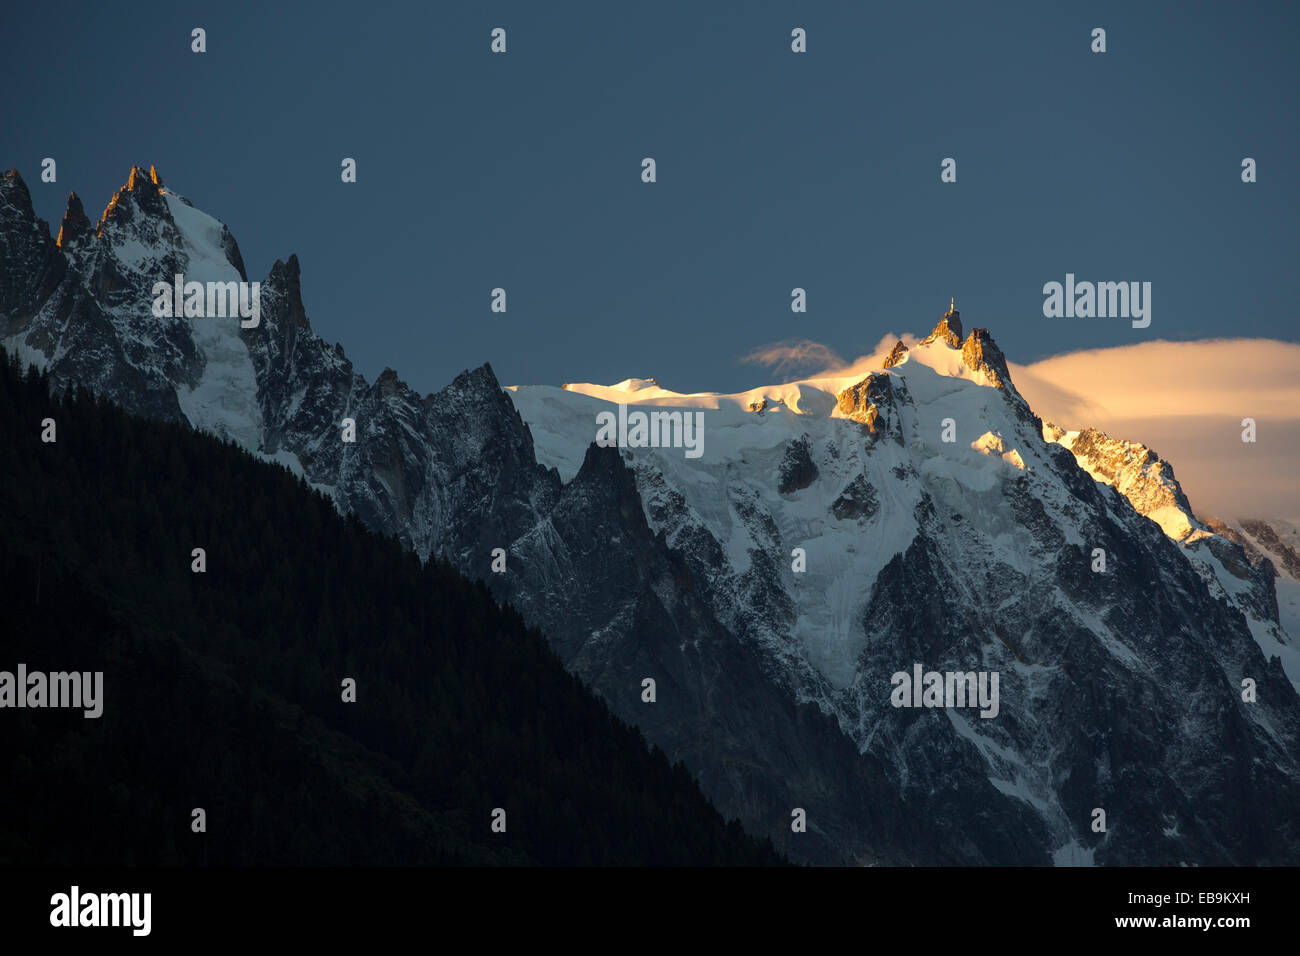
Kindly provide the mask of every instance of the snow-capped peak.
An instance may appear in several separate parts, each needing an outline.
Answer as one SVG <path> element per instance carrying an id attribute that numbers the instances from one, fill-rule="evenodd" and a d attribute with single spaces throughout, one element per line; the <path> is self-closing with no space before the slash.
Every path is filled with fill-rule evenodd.
<path id="1" fill-rule="evenodd" d="M 628 392 L 633 392 L 650 389 L 658 389 L 658 382 L 653 378 L 629 378 L 611 387 L 616 390 Z"/>

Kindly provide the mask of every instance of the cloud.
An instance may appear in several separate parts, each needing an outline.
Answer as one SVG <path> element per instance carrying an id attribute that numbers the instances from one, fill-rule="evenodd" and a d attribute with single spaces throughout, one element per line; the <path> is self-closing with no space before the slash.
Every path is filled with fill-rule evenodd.
<path id="1" fill-rule="evenodd" d="M 751 364 L 771 369 L 781 377 L 800 378 L 811 372 L 831 366 L 844 364 L 844 360 L 826 345 L 805 339 L 791 339 L 759 346 L 737 360 L 742 364 Z"/>
<path id="2" fill-rule="evenodd" d="M 865 375 L 872 370 L 879 370 L 895 343 L 901 339 L 910 349 L 919 339 L 910 333 L 905 333 L 900 336 L 891 332 L 883 336 L 871 352 L 848 361 L 826 345 L 806 339 L 781 341 L 760 346 L 740 358 L 740 363 L 758 365 L 772 369 L 779 377 L 778 385 L 794 381 L 832 377 L 845 377 L 857 374 Z"/>
<path id="3" fill-rule="evenodd" d="M 1056 414 L 1072 422 L 1098 418 L 1192 418 L 1223 414 L 1282 420 L 1300 420 L 1300 345 L 1267 339 L 1218 339 L 1187 342 L 1154 341 L 1130 346 L 1080 351 L 1049 358 L 1027 366 L 1011 364 L 1011 372 L 1018 389 L 1036 408 L 1035 395 Z"/>
<path id="4" fill-rule="evenodd" d="M 1094 427 L 1118 438 L 1142 442 L 1171 463 L 1197 514 L 1234 518 L 1258 516 L 1296 519 L 1300 514 L 1295 475 L 1300 468 L 1300 344 L 1264 339 L 1216 339 L 1187 342 L 1154 341 L 1135 345 L 1067 353 L 1027 365 L 1009 365 L 1016 387 L 1040 416 L 1066 428 Z M 1242 419 L 1255 419 L 1258 439 L 1254 444 L 1242 442 Z"/>

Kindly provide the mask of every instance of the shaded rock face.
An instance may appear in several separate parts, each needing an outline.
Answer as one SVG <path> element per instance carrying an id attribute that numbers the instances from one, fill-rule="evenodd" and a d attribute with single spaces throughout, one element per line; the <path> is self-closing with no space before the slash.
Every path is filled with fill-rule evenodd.
<path id="1" fill-rule="evenodd" d="M 1070 434 L 1050 423 L 1043 423 L 1043 438 L 1069 450 L 1092 477 L 1115 488 L 1138 513 L 1158 522 L 1167 536 L 1181 543 L 1183 553 L 1203 579 L 1211 594 L 1242 613 L 1266 656 L 1282 646 L 1292 645 L 1281 626 L 1274 567 L 1266 556 L 1234 528 L 1216 519 L 1198 520 L 1170 465 L 1152 449 L 1140 443 L 1116 439 L 1092 428 Z"/>
<path id="2" fill-rule="evenodd" d="M 779 473 L 778 487 L 781 494 L 787 495 L 808 487 L 815 481 L 818 475 L 818 469 L 811 459 L 809 442 L 806 435 L 788 445 Z"/>
<path id="3" fill-rule="evenodd" d="M 935 447 L 919 382 L 914 397 L 907 384 L 915 355 L 840 392 L 836 417 L 800 418 L 792 439 L 766 445 L 747 459 L 690 463 L 591 445 L 570 481 L 538 462 L 534 434 L 487 364 L 463 373 L 438 393 L 419 395 L 391 369 L 371 383 L 310 329 L 298 260 L 290 255 L 263 280 L 261 326 L 230 334 L 249 375 L 232 399 L 247 399 L 249 449 L 289 464 L 345 511 L 425 556 L 443 556 L 544 630 L 566 665 L 675 760 L 683 760 L 716 805 L 803 862 L 862 864 L 1048 864 L 1057 859 L 1113 864 L 1300 864 L 1300 700 L 1276 660 L 1262 654 L 1239 607 L 1117 489 L 1091 479 L 1067 448 L 1047 443 L 988 335 L 972 332 L 961 352 L 1000 389 L 957 379 L 944 383 L 1026 460 L 1023 472 L 962 445 Z M 81 382 L 138 413 L 212 427 L 184 398 L 215 360 L 190 322 L 159 323 L 149 312 L 151 282 L 192 264 L 184 224 L 194 211 L 155 175 L 135 169 L 94 230 L 70 226 L 77 239 L 59 248 L 16 173 L 0 178 L 0 335 L 63 382 Z M 939 672 L 995 671 L 1002 676 L 999 716 L 986 720 L 973 710 L 893 707 L 890 676 L 918 664 Z M 215 220 L 204 225 L 231 275 L 246 274 L 233 237 Z M 955 311 L 938 330 L 947 348 L 961 343 Z M 1230 565 L 1255 582 L 1258 569 L 1209 544 Z M 1110 832 L 1091 833 L 1091 809 L 1106 808 Z M 808 811 L 808 833 L 790 831 L 793 807 Z M 1258 681 L 1258 703 L 1241 701 L 1242 678 Z M 656 678 L 657 703 L 641 702 L 641 679 Z M 780 427 L 789 410 L 773 408 L 761 427 Z M 492 573 L 493 550 L 504 550 L 507 573 Z M 1108 573 L 1091 569 L 1096 548 L 1108 555 Z M 342 440 L 345 419 L 355 424 L 356 441 Z M 791 562 L 795 549 L 807 551 L 804 571 Z"/>
<path id="4" fill-rule="evenodd" d="M 1279 620 L 1276 592 L 1273 583 L 1276 573 L 1272 563 L 1266 556 L 1257 563 L 1252 563 L 1243 547 L 1229 539 L 1213 536 L 1189 543 L 1188 548 L 1208 550 L 1228 574 L 1242 582 L 1243 587 L 1236 590 L 1232 602 L 1251 617 L 1276 624 Z"/>
<path id="5" fill-rule="evenodd" d="M 7 336 L 27 326 L 36 312 L 62 282 L 67 270 L 66 261 L 49 235 L 48 224 L 36 218 L 28 189 L 17 170 L 10 170 L 0 178 L 0 218 L 5 227 L 0 232 L 0 334 Z"/>
<path id="6" fill-rule="evenodd" d="M 869 519 L 877 513 L 879 505 L 875 490 L 864 475 L 857 475 L 833 503 L 831 509 L 836 518 L 843 520 Z"/>
<path id="7" fill-rule="evenodd" d="M 1031 814 L 1026 804 L 996 810 L 996 820 L 1016 846 L 1052 844 L 1041 829 L 1084 818 L 1098 805 L 1115 821 L 1114 806 L 1126 819 L 1152 821 L 1134 844 L 1076 831 L 1074 839 L 1095 863 L 1159 864 L 1194 856 L 1216 859 L 1278 857 L 1266 844 L 1273 825 L 1253 821 L 1238 801 L 1221 806 L 1225 830 L 1209 825 L 1197 808 L 1230 784 L 1228 777 L 1205 778 L 1195 768 L 1206 755 L 1230 752 L 1237 733 L 1260 740 L 1250 729 L 1255 717 L 1213 690 L 1223 679 L 1212 646 L 1215 632 L 1233 635 L 1237 653 L 1247 655 L 1249 641 L 1223 604 L 1197 602 L 1215 621 L 1188 645 L 1188 612 L 1170 592 L 1168 574 L 1181 564 L 1178 586 L 1197 590 L 1197 578 L 1169 552 L 1173 545 L 1156 537 L 1147 543 L 1166 555 L 1152 568 L 1127 541 L 1129 535 L 1115 527 L 1109 544 L 1134 579 L 1133 592 L 1111 607 L 1105 583 L 1088 569 L 1086 554 L 1070 547 L 1051 547 L 1053 535 L 1044 527 L 1040 557 L 1051 561 L 1051 578 L 1081 605 L 1102 607 L 1107 625 L 1121 629 L 1125 646 L 1156 667 L 1161 679 L 1154 682 L 1117 663 L 1103 646 L 1083 639 L 1084 621 L 1043 607 L 1026 577 L 1007 566 L 958 575 L 935 537 L 924 533 L 880 575 L 867 616 L 873 637 L 864 653 L 877 669 L 897 666 L 897 660 L 936 661 L 936 671 L 962 667 L 959 661 L 1004 656 L 1031 672 L 1068 647 L 1061 671 L 1040 684 L 1031 678 L 1002 690 L 1004 707 L 1018 694 L 1043 701 L 1032 722 L 996 723 L 1007 753 L 1024 753 L 1028 737 L 1040 733 L 1060 751 L 1046 762 L 1058 781 L 1050 813 Z M 941 772 L 961 790 L 978 786 L 976 770 L 952 744 L 951 715 L 933 711 L 896 711 L 878 703 L 871 719 L 878 743 L 872 750 L 896 755 L 885 764 L 909 767 L 904 797 L 945 803 L 925 791 L 932 776 Z M 1159 739 L 1160 732 L 1133 717 L 1138 710 L 1162 726 L 1175 712 L 1191 722 L 1186 752 L 1178 756 Z M 1013 758 L 982 781 L 1003 792 L 1018 773 Z M 1272 773 L 1263 802 L 1290 820 L 1277 799 L 1287 785 Z M 1191 689 L 1194 699 L 1220 699 L 1207 715 L 1173 688 Z M 1161 835 L 1177 820 L 1196 820 L 1172 843 Z M 1137 764 L 1152 773 L 1147 786 L 1137 787 L 1129 776 Z M 999 597 L 1006 602 L 997 614 L 986 616 L 988 601 Z M 1281 692 L 1280 676 L 1269 669 L 1270 684 Z M 1162 595 L 1149 604 L 1140 598 L 1141 591 Z M 1013 664 L 1002 671 L 1005 680 L 1017 671 Z M 1151 759 L 1158 750 L 1173 762 Z M 963 625 L 963 607 L 975 615 Z"/>

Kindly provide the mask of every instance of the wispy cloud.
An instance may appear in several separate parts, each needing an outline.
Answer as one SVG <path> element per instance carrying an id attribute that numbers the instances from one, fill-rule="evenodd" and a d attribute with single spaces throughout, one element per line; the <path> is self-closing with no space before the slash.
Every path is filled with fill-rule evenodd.
<path id="1" fill-rule="evenodd" d="M 901 339 L 910 349 L 919 339 L 910 333 L 898 335 L 891 332 L 882 337 L 872 351 L 848 361 L 824 344 L 805 339 L 776 342 L 758 347 L 739 359 L 742 364 L 753 364 L 771 369 L 777 377 L 777 384 L 814 378 L 845 377 L 859 373 L 865 376 L 870 370 L 878 370 L 896 342 Z"/>
<path id="2" fill-rule="evenodd" d="M 739 362 L 768 368 L 778 376 L 792 380 L 805 377 L 809 374 L 831 367 L 842 366 L 846 363 L 840 356 L 826 345 L 805 339 L 791 339 L 760 346 L 740 357 Z"/>

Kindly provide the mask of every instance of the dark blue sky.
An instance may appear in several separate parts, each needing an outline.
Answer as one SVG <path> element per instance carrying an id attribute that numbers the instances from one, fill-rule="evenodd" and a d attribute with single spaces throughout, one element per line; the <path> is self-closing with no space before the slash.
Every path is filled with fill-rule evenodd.
<path id="1" fill-rule="evenodd" d="M 156 164 L 165 182 L 231 226 L 253 279 L 293 251 L 300 256 L 307 313 L 319 335 L 341 343 L 367 377 L 390 365 L 420 390 L 439 389 L 461 369 L 490 360 L 504 383 L 606 382 L 647 375 L 676 390 L 737 389 L 765 382 L 768 372 L 738 364 L 738 356 L 775 339 L 812 338 L 851 358 L 891 331 L 925 333 L 955 295 L 966 326 L 988 326 L 1013 361 L 1152 338 L 1267 336 L 1297 341 L 1300 186 L 1298 4 L 1292 3 L 597 3 L 8 3 L 1 15 L 0 165 L 19 167 L 53 229 L 73 188 L 94 216 L 134 164 Z M 1041 287 L 1070 271 L 1081 279 L 1152 281 L 1152 325 L 1143 331 L 1120 319 L 1044 319 Z M 808 289 L 809 313 L 790 313 L 791 287 Z M 492 287 L 508 289 L 509 313 L 489 312 Z M 510 52 L 491 55 L 489 31 L 506 28 Z M 358 159 L 358 183 L 340 183 L 341 157 Z M 43 156 L 58 160 L 58 184 L 39 182 Z M 940 183 L 940 159 L 957 158 L 958 183 Z M 1242 157 L 1259 161 L 1259 183 L 1240 182 Z M 792 27 L 808 30 L 808 54 L 790 52 Z M 657 159 L 658 183 L 640 183 L 641 158 Z M 208 53 L 190 53 L 192 27 L 207 29 Z M 1108 53 L 1090 53 L 1090 30 L 1107 29 Z"/>

